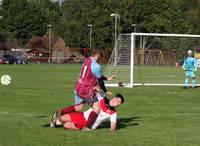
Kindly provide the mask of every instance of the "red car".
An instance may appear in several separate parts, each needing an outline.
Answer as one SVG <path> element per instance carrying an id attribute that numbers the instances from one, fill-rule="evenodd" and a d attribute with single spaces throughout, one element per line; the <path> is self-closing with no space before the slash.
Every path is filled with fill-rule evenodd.
<path id="1" fill-rule="evenodd" d="M 8 64 L 8 60 L 6 58 L 2 57 L 0 57 L 0 64 Z"/>

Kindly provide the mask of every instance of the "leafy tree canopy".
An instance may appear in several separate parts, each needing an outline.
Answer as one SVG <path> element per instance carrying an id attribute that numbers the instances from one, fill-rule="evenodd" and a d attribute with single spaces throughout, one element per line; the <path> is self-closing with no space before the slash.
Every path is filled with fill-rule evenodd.
<path id="1" fill-rule="evenodd" d="M 112 48 L 114 40 L 114 18 L 109 15 L 112 13 L 116 13 L 120 14 L 120 22 L 118 18 L 118 32 L 129 33 L 133 31 L 132 24 L 137 24 L 138 28 L 138 31 L 143 32 L 170 33 L 191 33 L 198 34 L 200 33 L 200 29 L 198 29 L 200 13 L 200 4 L 199 0 L 122 0 L 65 0 L 61 7 L 58 3 L 47 0 L 3 0 L 0 10 L 0 15 L 4 17 L 0 22 L 0 28 L 2 32 L 17 32 L 17 37 L 22 40 L 25 45 L 26 40 L 34 35 L 41 36 L 45 34 L 47 30 L 47 24 L 51 24 L 55 35 L 63 37 L 67 45 L 71 47 L 89 47 L 89 29 L 88 24 L 92 24 L 92 47 L 99 48 Z"/>

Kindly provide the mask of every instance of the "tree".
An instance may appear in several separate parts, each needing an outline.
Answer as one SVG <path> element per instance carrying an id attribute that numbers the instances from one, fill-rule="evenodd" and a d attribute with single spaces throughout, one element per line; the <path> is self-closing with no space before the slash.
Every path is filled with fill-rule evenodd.
<path id="1" fill-rule="evenodd" d="M 184 19 L 184 15 L 181 10 L 181 0 L 142 0 L 144 1 L 137 0 L 137 6 L 136 13 L 137 21 L 140 25 L 141 29 L 141 31 L 147 32 L 168 33 L 183 33 L 187 32 L 188 28 L 187 24 L 186 24 Z"/>
<path id="2" fill-rule="evenodd" d="M 199 33 L 200 31 L 198 28 L 199 23 L 200 9 L 199 0 L 141 0 L 67 0 L 59 7 L 58 3 L 54 3 L 47 0 L 4 0 L 1 7 L 0 12 L 4 19 L 1 20 L 0 29 L 5 32 L 17 32 L 17 37 L 23 40 L 23 44 L 25 44 L 27 39 L 34 35 L 41 36 L 45 34 L 47 30 L 47 24 L 51 24 L 54 34 L 63 37 L 67 45 L 71 47 L 79 47 L 77 48 L 89 47 L 89 29 L 86 24 L 93 24 L 92 44 L 92 48 L 101 48 L 106 49 L 114 47 L 114 22 L 113 17 L 109 17 L 111 13 L 116 13 L 120 14 L 120 24 L 118 26 L 118 31 L 122 33 L 128 33 L 133 32 L 132 24 L 136 24 L 139 26 L 140 32 L 172 33 Z"/>
<path id="3" fill-rule="evenodd" d="M 4 0 L 1 7 L 0 12 L 3 17 L 2 21 L 1 30 L 5 32 L 17 32 L 17 37 L 20 42 L 19 45 L 21 45 L 26 44 L 27 40 L 34 35 L 41 36 L 45 34 L 46 30 L 47 30 L 46 25 L 57 20 L 59 15 L 58 6 L 46 0 L 39 2 L 35 0 L 16 0 Z"/>
<path id="4" fill-rule="evenodd" d="M 182 3 L 182 10 L 184 15 L 185 13 L 185 18 L 187 25 L 188 23 L 189 30 L 188 28 L 188 33 L 199 34 L 200 32 L 199 26 L 200 22 L 199 17 L 200 19 L 200 1 L 198 0 L 194 0 L 186 1 L 188 0 L 183 0 Z"/>

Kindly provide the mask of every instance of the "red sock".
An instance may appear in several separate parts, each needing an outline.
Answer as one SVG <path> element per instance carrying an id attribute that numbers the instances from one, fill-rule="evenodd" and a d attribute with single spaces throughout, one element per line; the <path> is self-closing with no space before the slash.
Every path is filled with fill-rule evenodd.
<path id="1" fill-rule="evenodd" d="M 71 106 L 67 107 L 63 109 L 59 110 L 61 111 L 61 115 L 69 113 L 75 112 L 75 107 L 74 106 Z"/>
<path id="2" fill-rule="evenodd" d="M 91 126 L 95 121 L 98 115 L 96 112 L 92 111 L 89 115 L 87 122 L 86 121 L 85 127 L 91 128 Z"/>

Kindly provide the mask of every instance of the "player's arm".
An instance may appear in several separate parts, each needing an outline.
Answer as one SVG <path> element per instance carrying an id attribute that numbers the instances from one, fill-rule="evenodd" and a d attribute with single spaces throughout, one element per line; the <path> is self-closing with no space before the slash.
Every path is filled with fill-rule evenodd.
<path id="1" fill-rule="evenodd" d="M 197 70 L 197 61 L 198 60 L 194 59 L 194 67 L 193 72 L 196 72 Z"/>
<path id="2" fill-rule="evenodd" d="M 102 90 L 103 90 L 106 94 L 107 90 L 105 86 L 104 80 L 100 78 L 96 79 L 98 80 L 98 84 Z"/>
<path id="3" fill-rule="evenodd" d="M 93 62 L 91 67 L 92 73 L 96 78 L 98 81 L 98 83 L 101 89 L 106 93 L 107 91 L 107 89 L 106 89 L 104 81 L 108 80 L 112 80 L 117 76 L 112 76 L 108 77 L 108 78 L 103 75 L 101 71 L 101 66 L 95 62 Z"/>
<path id="4" fill-rule="evenodd" d="M 92 69 L 91 67 L 93 75 L 98 79 L 104 81 L 108 80 L 109 81 L 114 80 L 112 79 L 116 78 L 116 75 L 114 75 L 107 77 L 104 76 L 101 71 L 101 66 L 99 64 L 93 65 L 92 64 Z"/>
<path id="5" fill-rule="evenodd" d="M 184 56 L 184 58 L 182 67 L 185 71 L 186 69 L 186 64 L 187 56 Z"/>
<path id="6" fill-rule="evenodd" d="M 102 75 L 101 78 L 96 79 L 98 80 L 98 83 L 100 87 L 106 94 L 111 95 L 112 95 L 112 92 L 108 92 L 105 86 L 105 84 L 104 80 L 111 80 L 115 78 L 115 76 L 111 76 L 107 78 L 106 77 Z"/>
<path id="7" fill-rule="evenodd" d="M 105 86 L 104 80 L 107 80 L 107 78 L 101 74 L 101 71 L 100 66 L 98 67 L 95 68 L 97 69 L 93 69 L 93 75 L 97 78 L 98 84 L 102 90 L 103 90 L 106 94 L 107 90 Z"/>
<path id="8" fill-rule="evenodd" d="M 114 132 L 116 129 L 116 124 L 117 126 L 116 122 L 111 122 L 111 125 L 110 130 Z"/>
<path id="9" fill-rule="evenodd" d="M 106 94 L 107 90 L 105 86 L 104 80 L 108 80 L 107 79 L 106 77 L 102 75 L 101 70 L 101 66 L 98 64 L 96 64 L 94 63 L 91 68 L 93 74 L 96 78 L 98 82 L 98 84 L 102 90 L 103 90 Z"/>
<path id="10" fill-rule="evenodd" d="M 114 93 L 107 91 L 107 90 L 105 86 L 105 84 L 103 80 L 96 79 L 98 80 L 98 84 L 99 86 L 103 91 L 104 92 L 108 95 L 112 95 Z"/>
<path id="11" fill-rule="evenodd" d="M 185 60 L 182 66 L 183 69 L 186 70 L 186 65 Z"/>
<path id="12" fill-rule="evenodd" d="M 71 130 L 79 130 L 75 125 L 73 122 L 68 122 L 64 124 L 64 129 L 65 129 L 68 130 L 66 129 Z"/>
<path id="13" fill-rule="evenodd" d="M 110 116 L 110 129 L 111 131 L 115 131 L 117 127 L 117 113 L 116 112 L 114 113 Z"/>

